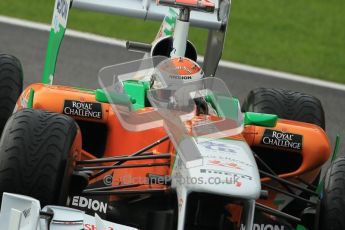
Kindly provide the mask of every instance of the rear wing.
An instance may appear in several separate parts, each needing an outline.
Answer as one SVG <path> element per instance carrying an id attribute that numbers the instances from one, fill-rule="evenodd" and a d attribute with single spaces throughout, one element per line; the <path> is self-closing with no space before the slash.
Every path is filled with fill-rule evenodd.
<path id="1" fill-rule="evenodd" d="M 89 0 L 74 0 L 71 7 L 81 9 L 113 14 L 132 17 L 140 19 L 149 20 L 153 20 L 162 21 L 169 11 L 169 6 L 157 5 L 155 0 Z M 218 19 L 219 1 L 214 1 L 216 9 L 214 13 L 208 13 L 197 11 L 192 11 L 191 14 L 190 21 L 192 26 L 204 28 L 217 30 L 221 28 L 225 23 Z"/>
<path id="2" fill-rule="evenodd" d="M 169 6 L 157 5 L 155 0 L 56 0 L 54 10 L 44 69 L 42 82 L 46 84 L 52 84 L 54 77 L 56 65 L 60 47 L 66 30 L 70 8 L 77 8 L 81 9 L 125 16 L 146 20 L 154 20 L 163 21 L 164 17 L 169 14 Z M 215 7 L 215 11 L 211 13 L 196 11 L 191 12 L 190 22 L 192 26 L 208 29 L 209 33 L 203 68 L 206 76 L 214 76 L 219 62 L 221 58 L 228 22 L 230 7 L 230 0 L 213 0 Z"/>

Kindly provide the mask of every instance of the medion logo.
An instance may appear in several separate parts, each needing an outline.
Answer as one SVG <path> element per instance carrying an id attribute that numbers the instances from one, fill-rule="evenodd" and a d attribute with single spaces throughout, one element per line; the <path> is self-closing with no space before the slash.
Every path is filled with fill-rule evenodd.
<path id="1" fill-rule="evenodd" d="M 252 230 L 283 230 L 285 229 L 283 225 L 279 225 L 263 224 L 254 224 Z M 245 225 L 241 224 L 241 226 L 240 230 L 248 230 L 245 227 Z"/>
<path id="2" fill-rule="evenodd" d="M 87 209 L 104 213 L 108 212 L 107 211 L 107 205 L 109 204 L 100 201 L 87 198 L 79 196 L 74 196 L 72 200 L 72 206 L 74 206 L 82 208 L 87 208 Z"/>
<path id="3" fill-rule="evenodd" d="M 170 76 L 171 79 L 184 80 L 190 80 L 193 78 L 190 76 L 181 76 L 175 75 L 177 76 Z"/>

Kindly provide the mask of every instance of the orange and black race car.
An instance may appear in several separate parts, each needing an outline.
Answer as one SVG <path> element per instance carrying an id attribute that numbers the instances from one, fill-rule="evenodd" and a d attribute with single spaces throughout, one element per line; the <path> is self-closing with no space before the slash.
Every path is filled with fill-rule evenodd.
<path id="1" fill-rule="evenodd" d="M 289 229 L 345 229 L 345 221 L 341 214 L 345 211 L 343 194 L 345 187 L 343 180 L 345 173 L 344 158 L 335 159 L 338 142 L 332 157 L 330 144 L 325 131 L 325 117 L 321 103 L 317 98 L 301 93 L 278 89 L 259 88 L 251 91 L 241 108 L 237 99 L 231 95 L 223 82 L 214 76 L 220 57 L 229 13 L 225 8 L 229 8 L 230 1 L 220 0 L 214 5 L 209 1 L 158 1 L 159 5 L 146 0 L 145 18 L 164 19 L 159 35 L 153 45 L 129 42 L 127 47 L 131 49 L 150 51 L 151 57 L 145 59 L 103 68 L 98 77 L 100 88 L 95 90 L 56 85 L 52 85 L 58 52 L 67 24 L 68 12 L 72 6 L 141 17 L 134 0 L 122 5 L 115 0 L 111 8 L 108 1 L 93 2 L 81 0 L 56 0 L 43 81 L 29 86 L 22 92 L 23 73 L 19 60 L 9 55 L 0 55 L 0 127 L 2 134 L 0 144 L 0 193 L 8 192 L 31 196 L 39 200 L 42 205 L 60 205 L 82 210 L 89 214 L 97 214 L 106 220 L 139 229 L 156 230 L 221 230 L 244 229 L 266 230 Z M 194 25 L 211 29 L 209 41 L 203 69 L 196 62 L 196 50 L 185 37 L 190 22 Z M 321 178 L 321 168 L 331 158 L 332 163 L 325 176 Z M 72 222 L 64 221 L 59 224 L 69 226 Z M 169 6 L 179 8 L 179 15 Z M 52 214 L 42 213 L 48 220 Z M 194 15 L 190 15 L 191 10 L 199 11 Z"/>

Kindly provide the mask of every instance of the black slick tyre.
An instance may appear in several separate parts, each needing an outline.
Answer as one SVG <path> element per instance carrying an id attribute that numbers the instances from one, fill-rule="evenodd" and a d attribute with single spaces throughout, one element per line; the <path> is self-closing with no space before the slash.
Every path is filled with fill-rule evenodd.
<path id="1" fill-rule="evenodd" d="M 0 54 L 0 137 L 6 122 L 11 115 L 15 107 L 16 102 L 20 95 L 22 91 L 23 85 L 23 74 L 22 67 L 20 61 L 16 57 L 9 55 L 4 54 Z"/>
<path id="2" fill-rule="evenodd" d="M 303 93 L 280 89 L 258 88 L 251 91 L 247 97 L 241 109 L 245 112 L 252 112 L 274 114 L 278 115 L 279 118 L 292 120 L 297 121 L 305 122 L 317 125 L 324 129 L 325 129 L 325 117 L 323 108 L 321 104 L 320 100 L 314 97 Z"/>
<path id="3" fill-rule="evenodd" d="M 40 200 L 42 207 L 46 205 L 64 205 L 67 199 L 67 193 L 70 176 L 72 173 L 72 149 L 77 133 L 78 127 L 73 119 L 65 115 L 47 112 L 42 110 L 24 109 L 12 115 L 9 119 L 4 129 L 2 137 L 0 141 L 0 195 L 4 192 L 16 193 L 33 197 Z"/>
<path id="4" fill-rule="evenodd" d="M 321 202 L 319 218 L 319 230 L 341 230 L 345 229 L 345 180 L 345 157 L 340 157 L 331 164 L 326 173 L 325 177 L 323 190 L 321 198 Z"/>

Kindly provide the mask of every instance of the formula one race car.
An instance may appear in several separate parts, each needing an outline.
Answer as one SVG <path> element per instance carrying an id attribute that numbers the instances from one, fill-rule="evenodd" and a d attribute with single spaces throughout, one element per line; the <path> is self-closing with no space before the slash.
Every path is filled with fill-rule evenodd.
<path id="1" fill-rule="evenodd" d="M 332 163 L 324 178 L 320 178 L 321 168 L 331 155 L 330 144 L 325 132 L 324 112 L 319 100 L 306 94 L 278 89 L 259 88 L 251 91 L 241 109 L 238 99 L 232 96 L 222 80 L 214 77 L 222 52 L 229 14 L 230 1 L 178 0 L 141 1 L 137 0 L 56 0 L 43 78 L 43 82 L 30 85 L 22 92 L 22 70 L 19 61 L 11 55 L 0 55 L 0 107 L 1 113 L 0 128 L 2 132 L 0 144 L 0 193 L 4 194 L 0 217 L 6 229 L 81 229 L 90 229 L 209 230 L 253 229 L 257 230 L 298 229 L 345 229 L 345 221 L 341 214 L 345 211 L 344 190 L 345 158 L 336 158 L 337 143 L 332 159 Z M 94 90 L 52 85 L 57 57 L 66 27 L 70 7 L 75 7 L 148 19 L 164 20 L 154 44 L 128 42 L 126 48 L 150 53 L 144 59 L 102 68 L 98 77 L 101 88 Z M 202 69 L 196 62 L 197 54 L 192 43 L 187 40 L 189 24 L 209 29 L 208 44 Z M 30 196 L 36 199 L 10 194 L 5 192 Z M 46 208 L 41 210 L 38 201 Z M 67 206 L 73 209 L 51 205 Z"/>

